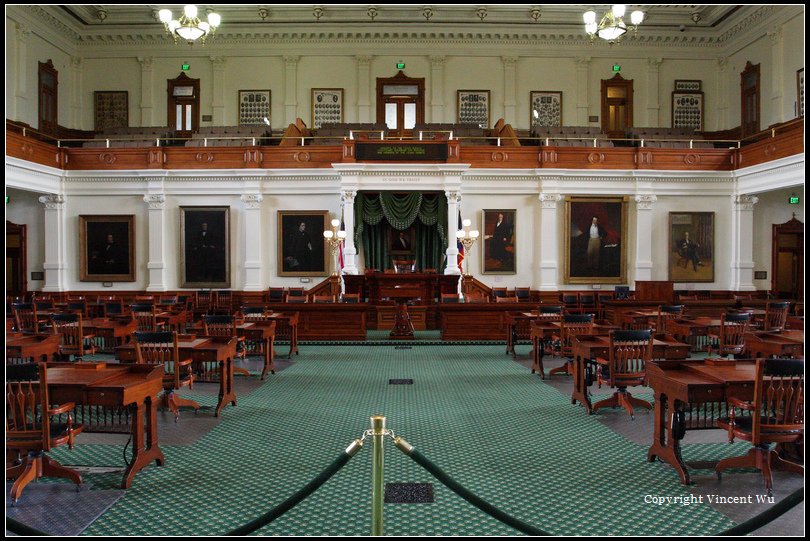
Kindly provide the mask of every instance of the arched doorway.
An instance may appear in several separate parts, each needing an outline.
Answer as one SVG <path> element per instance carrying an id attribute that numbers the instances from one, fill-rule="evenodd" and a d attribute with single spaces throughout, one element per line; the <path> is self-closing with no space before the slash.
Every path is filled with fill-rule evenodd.
<path id="1" fill-rule="evenodd" d="M 633 126 L 633 80 L 624 80 L 618 72 L 613 78 L 601 81 L 601 98 L 602 132 L 607 134 L 609 138 L 624 139 L 628 129 Z"/>

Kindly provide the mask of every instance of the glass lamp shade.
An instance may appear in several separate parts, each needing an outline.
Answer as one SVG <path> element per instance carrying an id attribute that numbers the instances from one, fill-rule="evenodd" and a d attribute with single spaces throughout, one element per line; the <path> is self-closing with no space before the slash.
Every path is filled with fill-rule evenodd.
<path id="1" fill-rule="evenodd" d="M 331 222 L 332 227 L 338 227 L 340 224 L 340 220 L 336 219 L 332 219 Z"/>
<path id="2" fill-rule="evenodd" d="M 198 27 L 180 26 L 174 31 L 184 39 L 188 41 L 193 41 L 201 37 L 207 33 Z"/>
<path id="3" fill-rule="evenodd" d="M 172 13 L 170 10 L 166 9 L 161 9 L 159 12 L 159 20 L 164 23 L 169 23 L 172 19 Z"/>
<path id="4" fill-rule="evenodd" d="M 620 22 L 612 26 L 601 28 L 598 32 L 599 37 L 605 40 L 609 41 L 613 41 L 617 39 L 623 35 L 627 30 L 625 24 Z"/>
<path id="5" fill-rule="evenodd" d="M 583 22 L 587 25 L 591 24 L 592 23 L 596 23 L 596 14 L 593 10 L 589 10 L 583 14 Z"/>
<path id="6" fill-rule="evenodd" d="M 335 234 L 331 231 L 327 231 L 329 230 L 323 232 L 323 236 L 327 239 L 331 239 L 334 235 Z"/>
<path id="7" fill-rule="evenodd" d="M 626 6 L 624 5 L 613 5 L 612 8 L 612 12 L 615 18 L 622 18 L 624 15 L 626 11 Z"/>
<path id="8" fill-rule="evenodd" d="M 631 14 L 631 23 L 636 26 L 642 23 L 644 19 L 644 12 L 640 11 L 633 11 Z"/>
<path id="9" fill-rule="evenodd" d="M 459 239 L 464 238 L 465 234 L 466 233 L 462 230 L 458 230 L 456 233 L 456 237 Z"/>
<path id="10" fill-rule="evenodd" d="M 480 234 L 479 231 L 475 230 L 471 230 L 473 231 L 470 231 L 470 238 L 474 239 L 478 238 Z"/>
<path id="11" fill-rule="evenodd" d="M 197 17 L 198 10 L 196 6 L 194 5 L 186 5 L 184 8 L 184 12 L 185 16 L 189 18 L 193 18 Z"/>
<path id="12" fill-rule="evenodd" d="M 469 219 L 464 219 L 462 222 L 462 224 L 465 228 L 470 226 L 471 224 L 471 220 Z"/>
<path id="13" fill-rule="evenodd" d="M 220 24 L 221 22 L 221 17 L 219 14 L 215 13 L 210 13 L 208 16 L 208 22 L 212 28 L 216 29 Z"/>

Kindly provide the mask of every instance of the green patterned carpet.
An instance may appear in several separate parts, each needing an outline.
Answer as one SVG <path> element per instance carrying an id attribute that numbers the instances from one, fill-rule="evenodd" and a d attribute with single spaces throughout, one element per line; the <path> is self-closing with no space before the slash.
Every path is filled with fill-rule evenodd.
<path id="1" fill-rule="evenodd" d="M 417 347 L 399 350 L 392 347 L 304 346 L 292 366 L 268 378 L 263 385 L 223 411 L 223 421 L 193 446 L 162 446 L 167 459 L 164 467 L 151 466 L 138 474 L 127 494 L 85 531 L 84 535 L 220 535 L 274 507 L 314 478 L 369 426 L 369 415 L 384 414 L 391 428 L 468 489 L 511 515 L 555 535 L 706 535 L 729 528 L 732 522 L 706 504 L 660 507 L 644 503 L 644 495 L 689 496 L 669 465 L 646 463 L 646 447 L 628 442 L 554 389 L 503 354 L 503 344 L 488 346 Z M 313 496 L 259 532 L 266 535 L 366 535 L 370 532 L 371 442 Z M 484 514 L 441 485 L 386 440 L 385 482 L 435 483 L 435 504 L 385 504 L 385 532 L 389 535 L 513 535 L 517 532 Z M 71 451 L 61 447 L 51 453 L 64 464 L 123 466 L 120 445 L 78 445 Z M 715 459 L 742 453 L 747 447 L 727 444 L 687 445 L 685 460 Z M 84 476 L 96 488 L 116 488 L 121 473 Z M 388 385 L 388 379 L 413 378 L 414 385 Z M 183 429 L 182 415 L 176 429 Z"/>

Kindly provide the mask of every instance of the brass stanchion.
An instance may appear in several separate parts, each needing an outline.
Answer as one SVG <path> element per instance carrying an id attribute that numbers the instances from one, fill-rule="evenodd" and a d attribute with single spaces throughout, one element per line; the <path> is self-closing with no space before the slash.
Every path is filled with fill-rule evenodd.
<path id="1" fill-rule="evenodd" d="M 383 536 L 383 511 L 384 489 L 384 453 L 383 442 L 384 436 L 389 433 L 385 428 L 385 417 L 381 415 L 374 415 L 371 418 L 372 452 L 373 459 L 372 466 L 372 516 L 371 535 L 376 536 Z"/>

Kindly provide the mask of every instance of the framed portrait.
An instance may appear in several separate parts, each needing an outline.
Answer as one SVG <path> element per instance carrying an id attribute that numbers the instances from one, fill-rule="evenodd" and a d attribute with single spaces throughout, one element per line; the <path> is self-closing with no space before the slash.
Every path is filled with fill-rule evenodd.
<path id="1" fill-rule="evenodd" d="M 486 209 L 481 211 L 483 228 L 482 237 L 483 242 L 482 247 L 482 274 L 516 274 L 515 231 L 515 225 L 516 209 L 500 209 L 490 210 Z"/>
<path id="2" fill-rule="evenodd" d="M 343 123 L 343 98 L 344 92 L 341 87 L 340 89 L 312 89 L 312 99 L 311 103 L 312 111 L 312 117 L 311 128 L 316 129 L 327 123 Z"/>
<path id="3" fill-rule="evenodd" d="M 627 196 L 619 197 L 567 196 L 565 202 L 564 282 L 572 284 L 622 284 L 626 282 L 628 200 Z"/>
<path id="4" fill-rule="evenodd" d="M 388 230 L 389 254 L 394 255 L 413 255 L 415 252 L 415 229 L 413 226 L 409 228 L 401 231 L 389 226 Z"/>
<path id="5" fill-rule="evenodd" d="M 714 212 L 669 212 L 669 280 L 676 282 L 714 282 L 714 261 L 713 257 L 714 241 Z"/>
<path id="6" fill-rule="evenodd" d="M 684 92 L 674 91 L 672 94 L 672 128 L 686 128 L 698 131 L 703 131 L 704 101 L 702 92 Z"/>
<path id="7" fill-rule="evenodd" d="M 530 91 L 530 126 L 548 126 L 557 127 L 562 126 L 562 91 Z"/>
<path id="8" fill-rule="evenodd" d="M 94 131 L 100 131 L 109 128 L 113 128 L 128 127 L 128 91 L 94 91 Z"/>
<path id="9" fill-rule="evenodd" d="M 231 288 L 230 271 L 230 257 L 229 206 L 180 206 L 181 262 L 181 287 L 198 288 Z"/>
<path id="10" fill-rule="evenodd" d="M 457 90 L 458 116 L 457 123 L 474 124 L 489 128 L 490 90 Z"/>
<path id="11" fill-rule="evenodd" d="M 797 117 L 804 117 L 804 68 L 800 68 L 802 69 L 797 70 Z"/>
<path id="12" fill-rule="evenodd" d="M 134 233 L 135 215 L 79 215 L 80 264 L 80 281 L 89 282 L 135 282 L 135 238 Z"/>
<path id="13" fill-rule="evenodd" d="M 271 120 L 271 90 L 240 90 L 238 107 L 239 113 L 239 125 L 260 125 L 265 124 L 264 119 Z"/>
<path id="14" fill-rule="evenodd" d="M 702 92 L 702 82 L 699 80 L 675 80 L 674 85 L 674 90 L 684 92 Z"/>
<path id="15" fill-rule="evenodd" d="M 278 211 L 278 276 L 327 276 L 329 259 L 327 254 L 328 246 L 323 237 L 323 231 L 327 230 L 328 218 L 328 211 Z"/>

